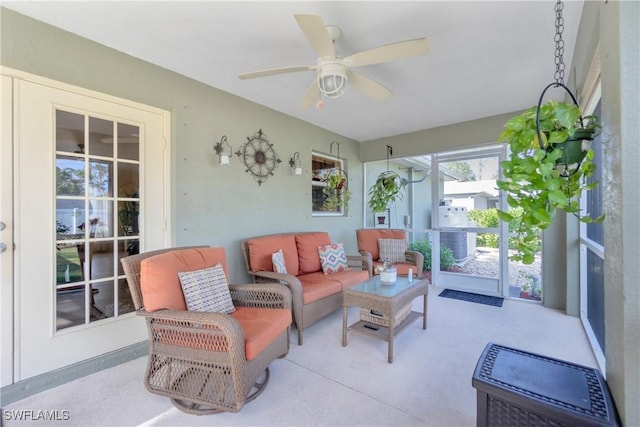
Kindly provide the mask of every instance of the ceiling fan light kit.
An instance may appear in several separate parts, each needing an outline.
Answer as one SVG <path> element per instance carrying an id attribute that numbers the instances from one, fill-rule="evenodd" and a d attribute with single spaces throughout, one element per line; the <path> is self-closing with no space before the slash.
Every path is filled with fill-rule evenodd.
<path id="1" fill-rule="evenodd" d="M 367 95 L 377 100 L 386 100 L 393 94 L 390 90 L 374 80 L 351 69 L 357 67 L 385 63 L 428 53 L 429 48 L 426 38 L 412 39 L 381 46 L 354 54 L 343 58 L 337 57 L 334 44 L 342 35 L 341 29 L 334 25 L 325 25 L 321 17 L 316 15 L 294 15 L 297 23 L 318 57 L 316 65 L 302 66 L 292 66 L 268 69 L 246 73 L 239 75 L 240 80 L 305 71 L 317 71 L 317 76 L 304 95 L 300 104 L 300 108 L 305 109 L 315 104 L 318 109 L 323 108 L 322 95 L 328 98 L 337 98 L 343 94 L 348 83 L 360 90 Z"/>
<path id="2" fill-rule="evenodd" d="M 344 65 L 337 63 L 319 64 L 319 75 L 318 82 L 319 88 L 322 94 L 329 98 L 336 98 L 342 95 L 346 87 L 348 80 L 348 74 Z"/>

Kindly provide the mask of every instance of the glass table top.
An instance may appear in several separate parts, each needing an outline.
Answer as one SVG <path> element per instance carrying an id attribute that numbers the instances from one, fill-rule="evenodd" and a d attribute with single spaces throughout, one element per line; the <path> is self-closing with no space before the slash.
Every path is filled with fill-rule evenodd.
<path id="1" fill-rule="evenodd" d="M 392 297 L 421 282 L 415 278 L 410 282 L 408 278 L 400 276 L 397 279 L 395 283 L 382 283 L 379 276 L 374 276 L 374 277 L 365 282 L 358 284 L 347 289 L 383 297 Z"/>

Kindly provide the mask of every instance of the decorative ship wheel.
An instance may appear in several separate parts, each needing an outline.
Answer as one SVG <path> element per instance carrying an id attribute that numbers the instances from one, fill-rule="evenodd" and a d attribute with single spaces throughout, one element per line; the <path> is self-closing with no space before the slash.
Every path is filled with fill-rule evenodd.
<path id="1" fill-rule="evenodd" d="M 246 172 L 251 174 L 260 186 L 269 176 L 273 176 L 273 172 L 281 162 L 272 145 L 260 129 L 259 131 L 252 136 L 247 138 L 248 141 L 235 153 L 246 166 Z"/>

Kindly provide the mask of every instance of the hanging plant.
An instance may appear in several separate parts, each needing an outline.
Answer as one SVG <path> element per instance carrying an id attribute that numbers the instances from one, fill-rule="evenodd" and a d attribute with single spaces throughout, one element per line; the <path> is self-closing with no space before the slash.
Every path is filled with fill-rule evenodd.
<path id="1" fill-rule="evenodd" d="M 502 162 L 504 180 L 497 180 L 498 188 L 506 192 L 508 205 L 512 208 L 523 208 L 509 213 L 498 210 L 499 218 L 513 225 L 516 235 L 513 241 L 517 253 L 509 258 L 529 265 L 534 261 L 535 253 L 539 250 L 538 241 L 540 232 L 551 224 L 557 209 L 573 214 L 581 221 L 587 223 L 604 221 L 604 215 L 596 218 L 580 211 L 579 200 L 583 192 L 594 188 L 598 182 L 588 183 L 586 179 L 595 172 L 594 153 L 589 143 L 602 128 L 596 116 L 582 117 L 578 106 L 552 100 L 542 105 L 535 106 L 508 121 L 498 140 L 509 144 L 510 155 L 507 161 Z M 514 212 L 520 213 L 515 217 Z"/>
<path id="2" fill-rule="evenodd" d="M 340 169 L 333 169 L 327 176 L 325 180 L 326 186 L 323 190 L 325 197 L 324 204 L 324 208 L 329 211 L 337 210 L 343 206 L 346 207 L 350 198 L 351 194 L 348 188 L 348 176 L 344 170 Z"/>
<path id="3" fill-rule="evenodd" d="M 394 171 L 387 170 L 378 176 L 375 183 L 371 186 L 368 192 L 369 199 L 368 206 L 375 212 L 384 212 L 393 201 L 402 200 L 402 189 L 406 182 Z"/>

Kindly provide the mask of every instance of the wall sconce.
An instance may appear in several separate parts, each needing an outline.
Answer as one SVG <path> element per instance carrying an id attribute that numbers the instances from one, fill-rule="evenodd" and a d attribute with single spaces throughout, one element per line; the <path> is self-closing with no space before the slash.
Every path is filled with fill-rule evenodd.
<path id="1" fill-rule="evenodd" d="M 219 161 L 220 165 L 224 166 L 228 166 L 230 164 L 230 160 L 232 156 L 232 148 L 228 142 L 226 135 L 223 135 L 220 141 L 214 145 L 214 149 L 216 153 L 219 157 Z"/>
<path id="2" fill-rule="evenodd" d="M 300 153 L 299 152 L 295 152 L 292 158 L 290 158 L 289 162 L 290 166 L 294 169 L 294 174 L 297 175 L 302 175 L 302 169 L 300 157 Z"/>

